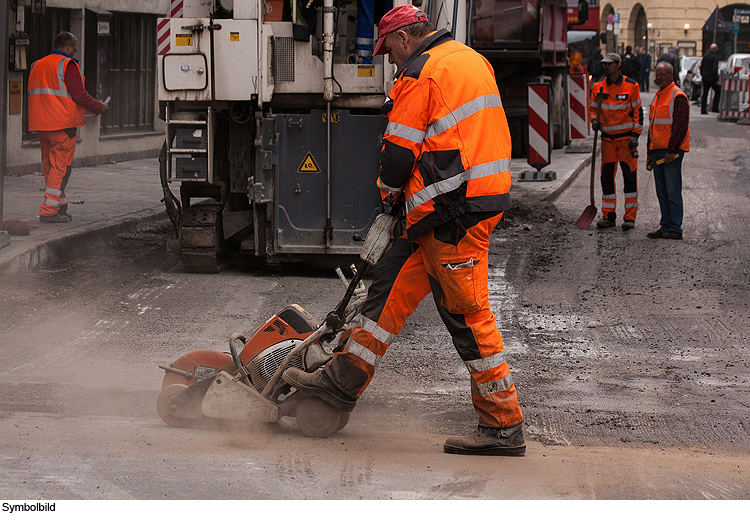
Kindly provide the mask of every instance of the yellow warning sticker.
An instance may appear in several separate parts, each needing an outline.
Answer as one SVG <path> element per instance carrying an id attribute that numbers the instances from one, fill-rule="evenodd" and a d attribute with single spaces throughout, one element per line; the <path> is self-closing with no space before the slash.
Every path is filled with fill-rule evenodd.
<path id="1" fill-rule="evenodd" d="M 240 37 L 239 32 L 230 32 L 230 41 L 237 42 L 241 41 L 240 40 Z"/>
<path id="2" fill-rule="evenodd" d="M 374 77 L 374 66 L 370 65 L 359 65 L 358 68 L 358 77 Z"/>
<path id="3" fill-rule="evenodd" d="M 297 171 L 299 173 L 320 173 L 321 171 L 318 165 L 312 156 L 311 152 L 308 152 L 299 167 Z"/>
<path id="4" fill-rule="evenodd" d="M 175 42 L 176 46 L 193 46 L 193 38 L 192 34 L 177 34 L 175 37 Z"/>
<path id="5" fill-rule="evenodd" d="M 339 113 L 337 112 L 331 112 L 331 123 L 339 123 Z M 322 113 L 322 122 L 327 122 L 327 117 L 326 113 Z"/>

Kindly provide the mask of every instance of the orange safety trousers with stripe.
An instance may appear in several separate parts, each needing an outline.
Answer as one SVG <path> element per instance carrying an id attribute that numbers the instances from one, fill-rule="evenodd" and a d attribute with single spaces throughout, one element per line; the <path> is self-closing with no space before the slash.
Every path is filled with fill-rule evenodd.
<path id="1" fill-rule="evenodd" d="M 523 419 L 516 392 L 503 351 L 503 341 L 489 304 L 488 293 L 488 251 L 490 234 L 503 214 L 488 213 L 480 216 L 464 215 L 425 234 L 411 244 L 405 236 L 396 240 L 375 269 L 373 280 L 363 307 L 359 326 L 350 335 L 342 352 L 337 352 L 326 366 L 326 374 L 337 387 L 352 397 L 359 397 L 372 379 L 376 366 L 422 299 L 431 292 L 443 322 L 450 333 L 455 347 L 470 373 L 472 399 L 481 426 L 504 427 L 516 424 Z"/>
<path id="2" fill-rule="evenodd" d="M 68 205 L 64 191 L 69 179 L 76 146 L 76 137 L 70 137 L 67 132 L 60 130 L 58 131 L 38 131 L 45 182 L 45 193 L 41 203 L 39 212 L 40 216 L 53 216 L 58 213 L 66 213 Z"/>
<path id="3" fill-rule="evenodd" d="M 618 162 L 622 170 L 624 183 L 624 220 L 636 221 L 638 205 L 637 170 L 637 159 L 633 157 L 632 153 L 628 145 L 629 137 L 612 139 L 603 138 L 601 144 L 601 175 L 602 197 L 602 213 L 604 217 L 611 213 L 615 213 L 617 199 L 615 179 Z"/>

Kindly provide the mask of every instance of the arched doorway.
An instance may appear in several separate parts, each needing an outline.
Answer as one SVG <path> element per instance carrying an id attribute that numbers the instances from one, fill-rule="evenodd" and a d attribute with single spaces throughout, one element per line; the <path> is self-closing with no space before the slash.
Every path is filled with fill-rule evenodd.
<path id="1" fill-rule="evenodd" d="M 636 4 L 633 8 L 629 20 L 629 35 L 632 39 L 632 45 L 634 50 L 641 47 L 648 48 L 648 38 L 647 19 L 645 10 L 641 4 Z"/>
<path id="2" fill-rule="evenodd" d="M 721 18 L 729 24 L 723 28 L 717 22 L 717 18 L 712 13 L 704 24 L 702 35 L 702 54 L 706 53 L 710 45 L 715 42 L 719 47 L 719 53 L 723 59 L 727 59 L 732 53 L 750 53 L 750 4 L 731 4 L 720 9 Z M 738 27 L 738 35 L 734 35 L 731 28 L 734 22 Z"/>
<path id="3" fill-rule="evenodd" d="M 750 5 L 737 3 L 726 6 L 720 10 L 727 22 L 734 22 L 739 28 L 739 32 L 736 36 L 731 33 L 726 34 L 726 39 L 720 46 L 720 53 L 724 59 L 733 53 L 750 53 Z"/>

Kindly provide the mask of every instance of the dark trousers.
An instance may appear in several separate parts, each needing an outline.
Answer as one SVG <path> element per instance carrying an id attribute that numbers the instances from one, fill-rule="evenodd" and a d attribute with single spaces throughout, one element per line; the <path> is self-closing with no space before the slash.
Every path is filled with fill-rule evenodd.
<path id="1" fill-rule="evenodd" d="M 719 105 L 721 90 L 721 86 L 718 82 L 714 83 L 703 81 L 702 85 L 701 106 L 701 113 L 707 113 L 707 104 L 709 89 L 713 89 L 714 93 L 714 97 L 712 107 L 712 112 L 719 112 Z"/>
<path id="2" fill-rule="evenodd" d="M 670 163 L 658 164 L 657 160 L 665 159 L 666 149 L 652 150 L 651 155 L 654 162 L 654 176 L 655 186 L 660 208 L 661 216 L 659 232 L 665 233 L 670 231 L 682 233 L 683 209 L 682 186 L 682 178 L 681 169 L 685 152 L 679 150 L 679 157 Z"/>

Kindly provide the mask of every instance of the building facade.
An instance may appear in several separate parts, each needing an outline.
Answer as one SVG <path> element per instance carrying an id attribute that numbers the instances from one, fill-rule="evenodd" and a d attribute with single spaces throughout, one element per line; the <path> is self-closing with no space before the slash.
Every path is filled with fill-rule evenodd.
<path id="1" fill-rule="evenodd" d="M 156 65 L 156 19 L 166 15 L 170 0 L 10 0 L 7 4 L 10 10 L 9 15 L 10 56 L 8 62 L 7 173 L 23 173 L 42 170 L 36 133 L 28 131 L 27 86 L 29 71 L 33 62 L 51 52 L 54 36 L 61 31 L 70 31 L 79 38 L 77 58 L 85 80 L 86 89 L 92 96 L 101 100 L 111 96 L 110 110 L 101 116 L 87 115 L 85 126 L 79 129 L 75 165 L 89 165 L 157 156 L 164 140 L 165 124 L 158 119 Z"/>
<path id="2" fill-rule="evenodd" d="M 728 2 L 724 0 L 616 0 L 610 1 L 602 0 L 600 11 L 600 30 L 606 41 L 602 46 L 602 50 L 623 52 L 626 46 L 647 48 L 655 59 L 673 47 L 677 48 L 681 56 L 702 56 L 713 41 L 720 46 L 720 53 L 724 59 L 733 53 L 750 53 L 750 4 Z M 717 6 L 727 23 L 736 21 L 737 29 L 736 33 L 714 27 L 712 15 Z M 619 33 L 614 21 L 619 14 Z"/>

